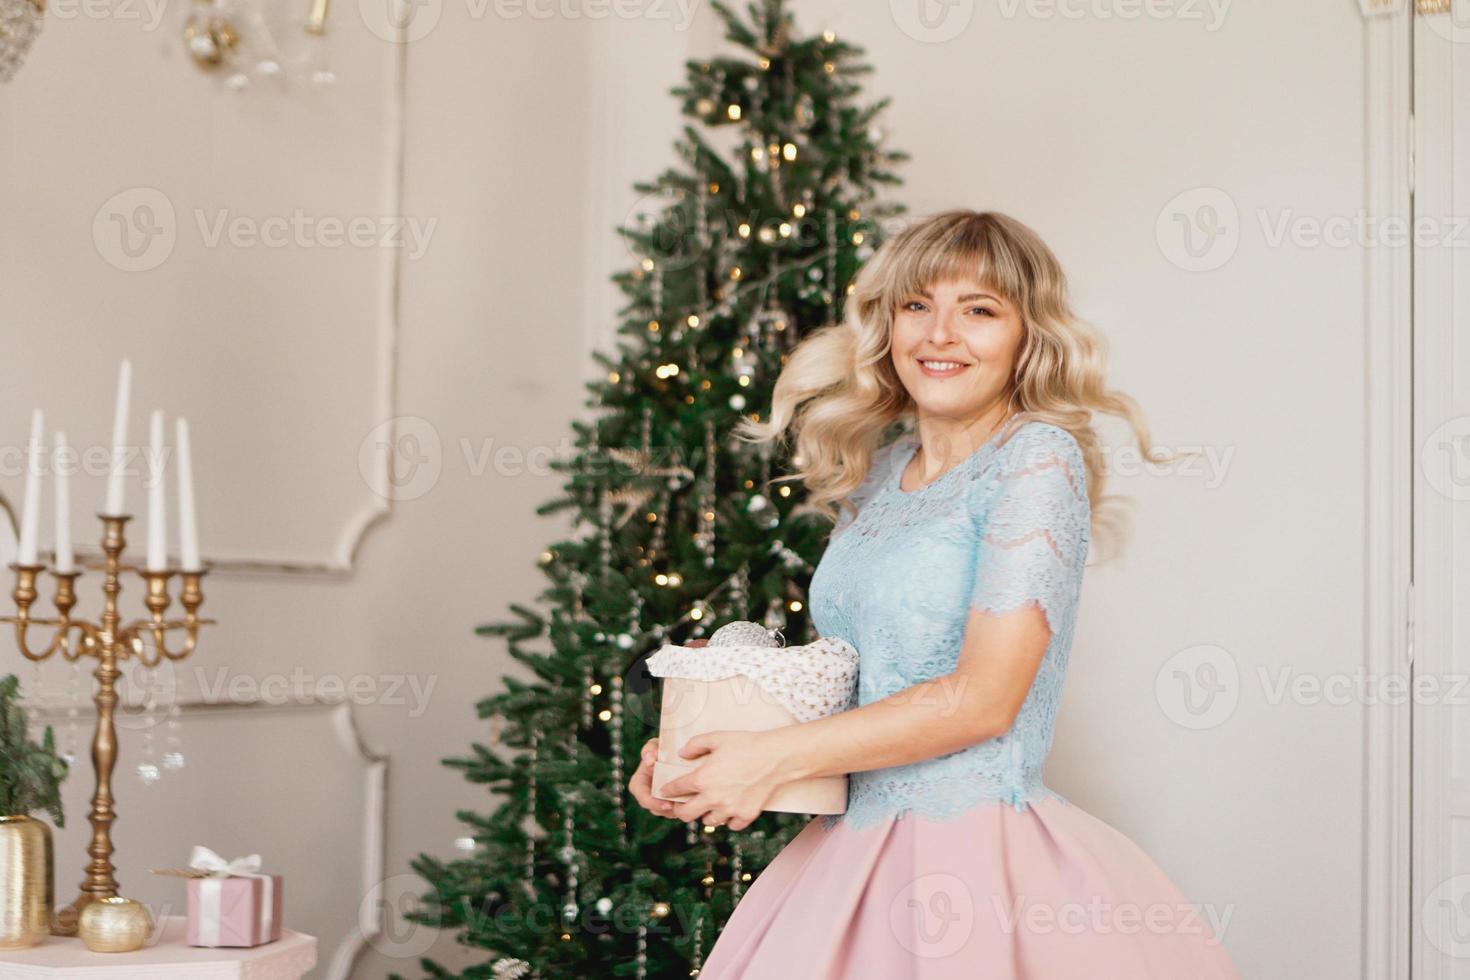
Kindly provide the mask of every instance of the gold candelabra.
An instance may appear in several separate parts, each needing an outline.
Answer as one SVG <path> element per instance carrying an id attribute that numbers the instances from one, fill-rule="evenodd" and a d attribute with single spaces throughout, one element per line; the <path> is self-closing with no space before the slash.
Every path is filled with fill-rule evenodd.
<path id="1" fill-rule="evenodd" d="M 90 857 L 79 895 L 72 904 L 56 911 L 51 930 L 54 935 L 75 936 L 80 913 L 87 904 L 118 895 L 110 828 L 116 817 L 110 780 L 117 760 L 117 737 L 113 718 L 118 699 L 115 683 L 120 674 L 118 663 L 131 657 L 147 667 L 189 656 L 196 649 L 199 626 L 215 622 L 197 617 L 203 598 L 200 584 L 204 570 L 155 570 L 122 564 L 128 515 L 102 515 L 104 560 L 100 565 L 104 602 L 100 623 L 73 617 L 79 571 L 49 571 L 55 581 L 55 618 L 32 617 L 31 609 L 38 597 L 37 580 L 46 565 L 11 564 L 17 578 L 13 593 L 17 615 L 0 617 L 0 622 L 14 623 L 18 648 L 27 659 L 40 662 L 58 654 L 70 662 L 85 656 L 95 658 L 97 722 L 91 750 L 97 780 L 89 815 L 93 835 L 87 850 Z M 123 624 L 118 602 L 124 570 L 138 571 L 147 586 L 144 600 L 149 616 Z M 180 598 L 185 617 L 169 620 L 164 616 L 171 602 L 169 580 L 177 574 L 182 582 Z M 44 649 L 33 650 L 27 640 L 31 627 L 55 629 Z M 172 650 L 167 647 L 167 633 L 179 630 L 186 632 L 182 649 Z"/>

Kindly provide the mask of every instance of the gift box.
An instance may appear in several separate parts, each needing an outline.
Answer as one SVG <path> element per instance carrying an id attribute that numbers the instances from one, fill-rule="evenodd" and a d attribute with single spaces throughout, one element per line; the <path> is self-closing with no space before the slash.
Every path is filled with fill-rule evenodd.
<path id="1" fill-rule="evenodd" d="M 847 709 L 852 703 L 858 676 L 858 652 L 843 639 L 828 636 L 802 646 L 781 646 L 776 633 L 749 621 L 736 621 L 719 629 L 705 647 L 689 647 L 667 644 L 646 661 L 650 673 L 663 679 L 659 733 L 659 750 L 652 774 L 652 792 L 656 798 L 678 801 L 688 797 L 667 797 L 661 790 L 666 783 L 697 768 L 703 760 L 681 758 L 678 753 L 693 736 L 711 731 L 762 731 L 808 722 Z M 847 808 L 848 776 L 836 775 L 796 780 L 776 789 L 764 810 L 809 814 L 838 814 Z"/>
<path id="2" fill-rule="evenodd" d="M 254 947 L 277 940 L 281 937 L 283 900 L 283 875 L 260 872 L 261 858 L 254 854 L 228 862 L 207 847 L 195 846 L 188 869 L 154 872 L 186 877 L 187 901 L 186 944 L 200 947 Z"/>

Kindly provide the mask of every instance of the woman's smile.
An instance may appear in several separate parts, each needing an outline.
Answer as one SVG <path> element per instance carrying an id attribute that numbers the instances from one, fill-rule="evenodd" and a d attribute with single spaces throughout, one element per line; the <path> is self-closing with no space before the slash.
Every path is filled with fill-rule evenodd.
<path id="1" fill-rule="evenodd" d="M 929 377 L 940 378 L 947 378 L 956 376 L 966 369 L 970 364 L 954 360 L 931 358 L 916 358 L 924 375 Z"/>

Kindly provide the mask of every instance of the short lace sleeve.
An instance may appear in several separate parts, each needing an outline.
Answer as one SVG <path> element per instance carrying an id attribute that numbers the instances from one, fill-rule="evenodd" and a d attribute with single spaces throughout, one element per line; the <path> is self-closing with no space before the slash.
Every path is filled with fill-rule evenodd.
<path id="1" fill-rule="evenodd" d="M 893 455 L 896 447 L 905 440 L 906 436 L 901 435 L 875 450 L 868 472 L 863 481 L 848 497 L 857 510 L 850 511 L 845 507 L 839 506 L 839 513 L 832 533 L 835 534 L 843 530 L 856 519 L 856 514 L 881 486 L 888 475 L 893 464 Z"/>
<path id="2" fill-rule="evenodd" d="M 993 465 L 973 487 L 972 515 L 977 521 L 976 575 L 970 603 L 972 609 L 999 614 L 1033 603 L 1043 610 L 1054 637 L 1074 614 L 1090 540 L 1090 510 L 1085 463 L 1075 438 L 1063 428 L 1047 423 L 1024 424 L 997 453 Z"/>

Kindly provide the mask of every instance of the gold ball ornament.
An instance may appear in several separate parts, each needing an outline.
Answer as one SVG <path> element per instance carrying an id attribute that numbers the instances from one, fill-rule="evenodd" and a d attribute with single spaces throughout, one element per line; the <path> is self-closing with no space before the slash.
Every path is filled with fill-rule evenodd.
<path id="1" fill-rule="evenodd" d="M 145 944 L 152 929 L 152 917 L 144 905 L 134 900 L 121 897 L 109 897 L 90 902 L 81 912 L 78 924 L 78 936 L 89 950 L 97 952 L 127 952 L 137 950 Z"/>

